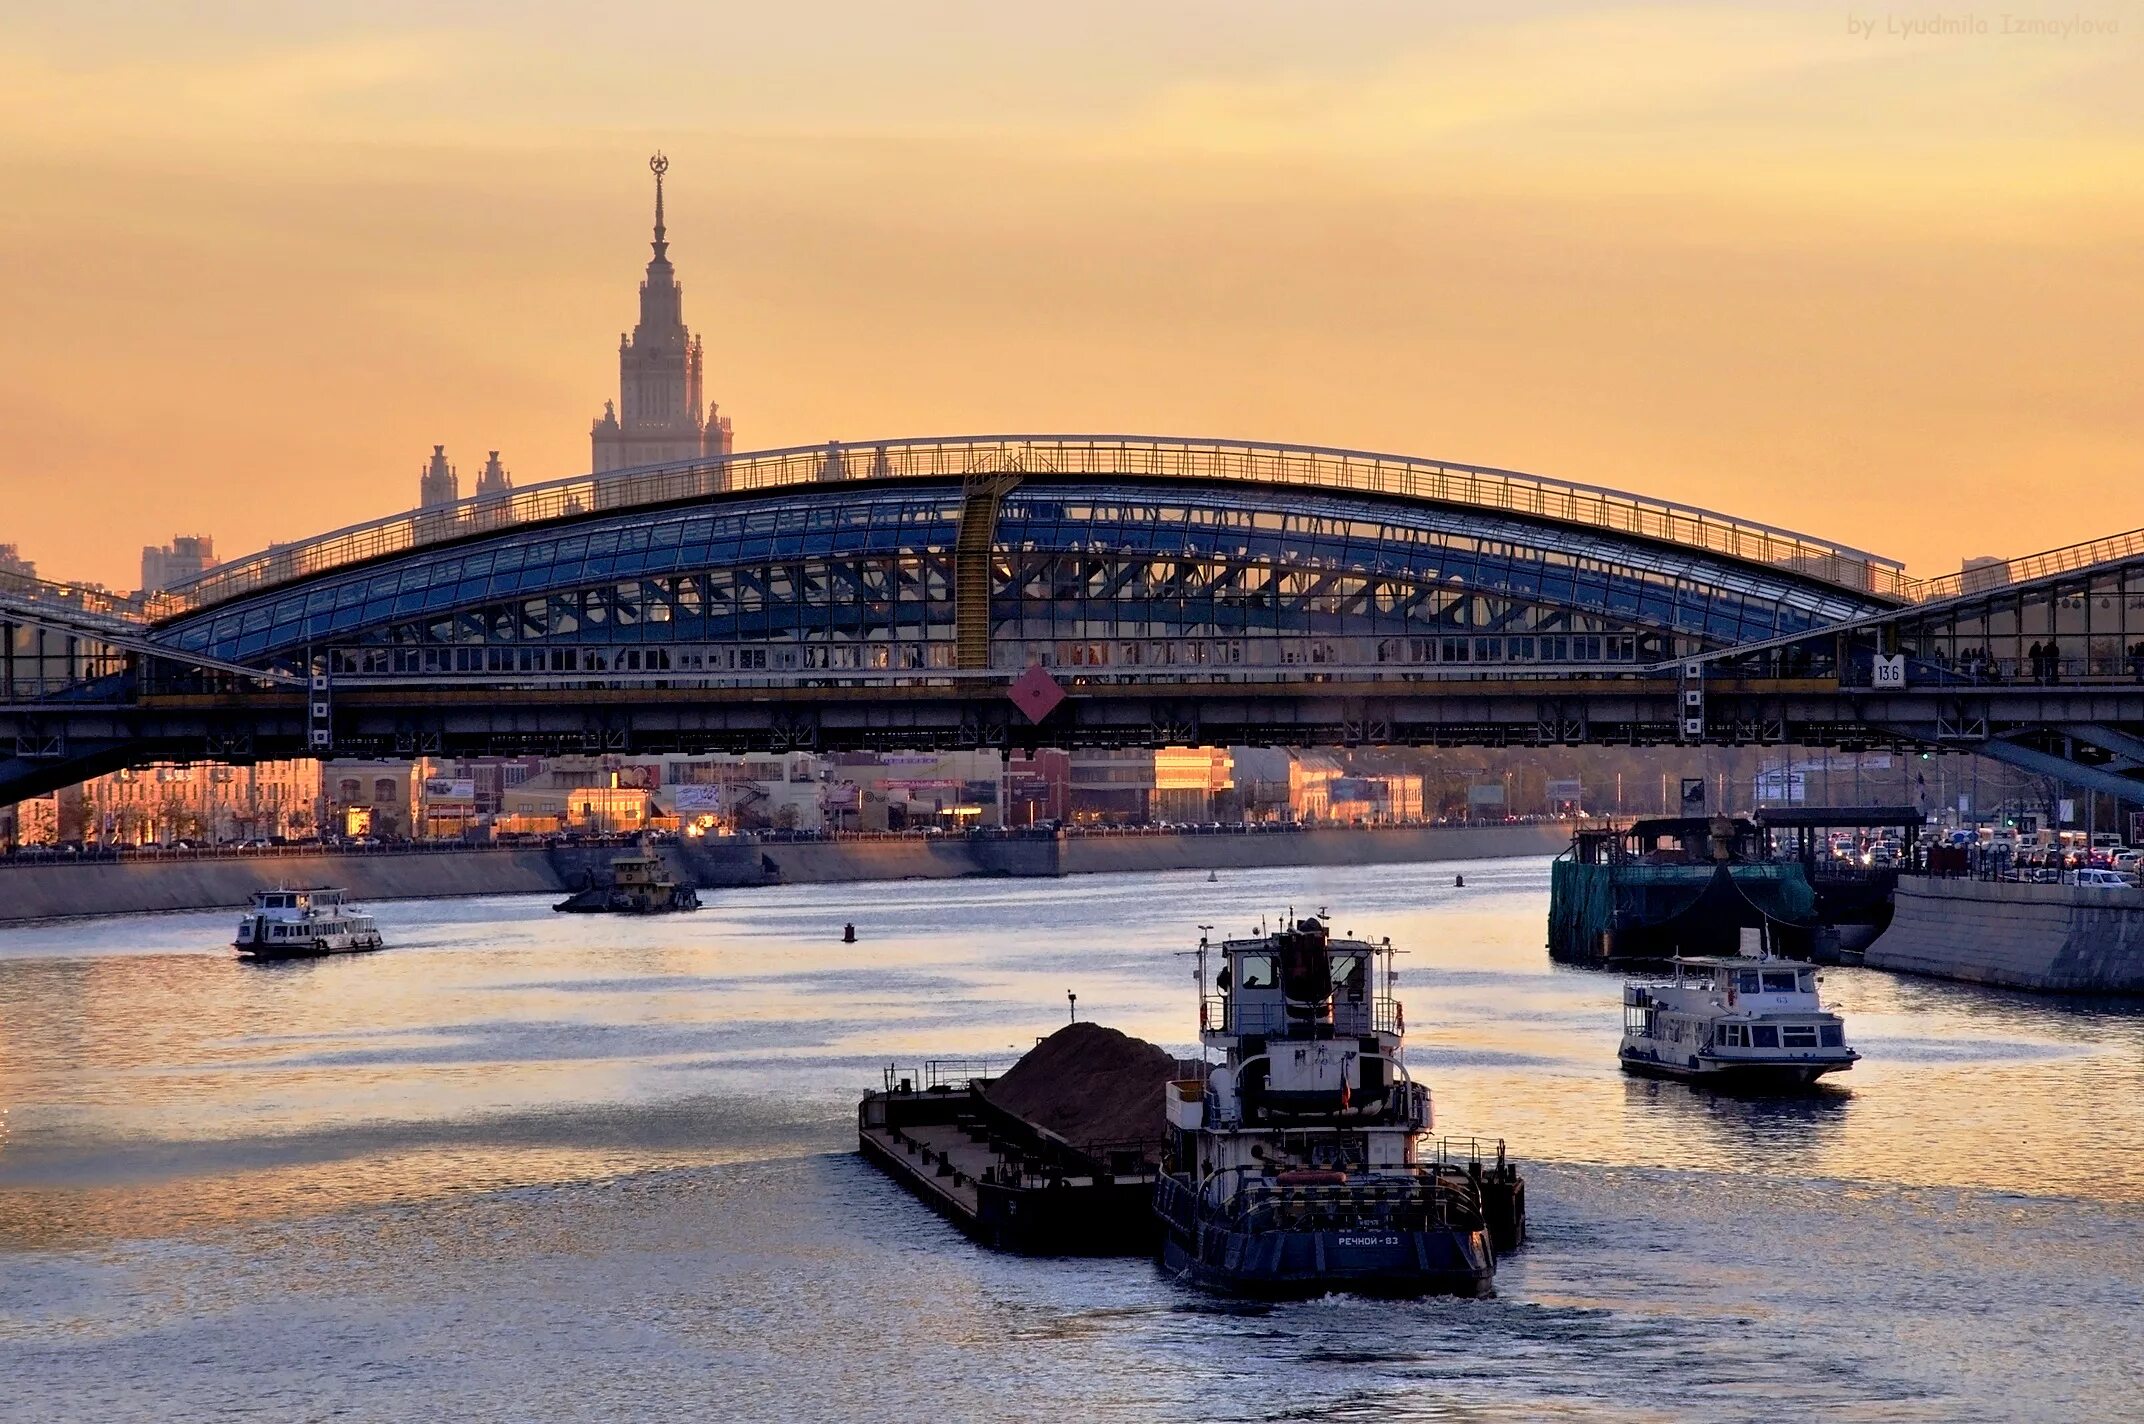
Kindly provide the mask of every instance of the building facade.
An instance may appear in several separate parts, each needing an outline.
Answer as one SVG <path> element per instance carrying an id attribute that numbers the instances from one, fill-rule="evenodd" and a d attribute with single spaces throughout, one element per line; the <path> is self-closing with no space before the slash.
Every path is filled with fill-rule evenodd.
<path id="1" fill-rule="evenodd" d="M 59 839 L 104 845 L 134 845 L 182 840 L 221 843 L 259 839 L 309 837 L 317 833 L 321 764 L 307 759 L 236 766 L 219 764 L 159 765 L 113 772 L 58 793 L 53 831 Z"/>
<path id="2" fill-rule="evenodd" d="M 668 257 L 663 202 L 663 180 L 669 161 L 658 153 L 649 162 L 657 184 L 652 256 L 640 289 L 639 319 L 630 334 L 620 334 L 620 394 L 616 403 L 608 402 L 592 429 L 592 471 L 601 472 L 640 465 L 728 455 L 735 444 L 731 424 L 712 401 L 704 406 L 702 340 L 688 329 L 682 316 L 682 290 Z"/>
<path id="3" fill-rule="evenodd" d="M 450 464 L 444 450 L 444 445 L 435 445 L 429 461 L 420 473 L 420 508 L 431 509 L 455 504 L 460 496 L 457 470 Z"/>
<path id="4" fill-rule="evenodd" d="M 194 579 L 215 565 L 212 539 L 206 535 L 188 536 L 175 536 L 169 546 L 146 546 L 142 549 L 139 592 L 146 594 L 167 590 Z"/>

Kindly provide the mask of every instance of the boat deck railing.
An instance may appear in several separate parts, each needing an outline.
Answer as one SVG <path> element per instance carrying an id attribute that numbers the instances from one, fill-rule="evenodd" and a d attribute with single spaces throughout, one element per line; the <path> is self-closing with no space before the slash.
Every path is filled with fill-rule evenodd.
<path id="1" fill-rule="evenodd" d="M 1221 1218 L 1230 1228 L 1249 1232 L 1320 1230 L 1342 1228 L 1405 1230 L 1479 1223 L 1481 1204 L 1468 1176 L 1454 1168 L 1426 1169 L 1410 1180 L 1324 1185 L 1295 1185 L 1250 1181 L 1221 1206 Z"/>
<path id="2" fill-rule="evenodd" d="M 1233 995 L 1205 995 L 1201 1001 L 1201 1025 L 1203 1031 L 1235 1033 L 1241 1035 L 1273 1035 L 1304 1027 L 1323 1027 L 1327 1021 L 1291 1018 L 1285 1003 L 1232 1003 Z M 1403 1012 L 1397 999 L 1384 997 L 1358 1001 L 1335 997 L 1330 1025 L 1336 1036 L 1402 1032 Z"/>
<path id="3" fill-rule="evenodd" d="M 885 1091 L 964 1091 L 1000 1076 L 1010 1065 L 1008 1061 L 984 1058 L 927 1059 L 920 1068 L 890 1063 L 883 1069 Z"/>

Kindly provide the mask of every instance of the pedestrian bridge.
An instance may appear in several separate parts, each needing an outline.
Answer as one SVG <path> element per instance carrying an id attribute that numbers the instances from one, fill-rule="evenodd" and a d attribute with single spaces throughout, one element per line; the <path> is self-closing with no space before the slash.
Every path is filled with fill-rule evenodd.
<path id="1" fill-rule="evenodd" d="M 2049 755 L 2046 726 L 2128 724 L 2144 649 L 2144 537 L 2132 536 L 1926 582 L 1877 554 L 1707 509 L 1508 470 L 1326 447 L 1121 435 L 1019 435 L 833 443 L 583 476 L 376 520 L 235 560 L 145 604 L 26 581 L 0 588 L 0 733 L 14 736 L 0 797 L 118 765 L 164 759 L 869 745 L 1375 741 L 2004 740 L 2019 726 Z M 1056 707 L 1019 709 L 1008 684 L 1037 665 Z M 2039 699 L 2022 723 L 2008 714 L 2025 688 Z M 2068 706 L 2089 687 L 2117 703 Z"/>

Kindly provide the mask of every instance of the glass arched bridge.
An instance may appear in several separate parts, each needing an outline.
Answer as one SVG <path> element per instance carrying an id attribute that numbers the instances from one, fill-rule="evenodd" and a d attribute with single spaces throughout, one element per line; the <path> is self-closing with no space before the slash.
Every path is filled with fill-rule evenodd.
<path id="1" fill-rule="evenodd" d="M 2010 720 L 1983 715 L 2021 686 L 2135 685 L 2144 657 L 2144 580 L 2129 594 L 2125 543 L 1922 584 L 1874 553 L 1703 509 L 1504 470 L 1347 450 L 1159 437 L 1050 435 L 941 438 L 802 447 L 575 478 L 379 520 L 233 561 L 144 606 L 41 584 L 0 589 L 0 700 L 16 756 L 0 770 L 0 789 L 130 761 L 182 757 L 869 745 L 1218 741 L 1800 740 L 1860 743 L 2002 735 Z M 2050 592 L 2037 655 L 2022 636 L 2039 581 L 2081 578 L 2116 601 L 2067 620 L 2069 594 Z M 1007 684 L 1039 665 L 1055 708 L 1019 710 Z"/>

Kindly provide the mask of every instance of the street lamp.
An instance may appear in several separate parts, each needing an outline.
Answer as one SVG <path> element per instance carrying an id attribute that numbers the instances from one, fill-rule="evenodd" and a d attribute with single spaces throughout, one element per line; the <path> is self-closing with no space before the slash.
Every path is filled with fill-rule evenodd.
<path id="1" fill-rule="evenodd" d="M 1077 997 L 1075 992 L 1067 991 L 1069 1022 L 1076 1023 L 1076 1005 Z"/>

